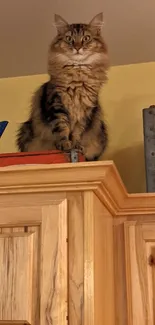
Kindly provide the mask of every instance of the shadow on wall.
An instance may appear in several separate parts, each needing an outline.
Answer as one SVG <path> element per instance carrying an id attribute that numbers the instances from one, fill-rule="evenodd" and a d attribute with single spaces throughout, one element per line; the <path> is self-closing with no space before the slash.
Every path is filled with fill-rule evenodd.
<path id="1" fill-rule="evenodd" d="M 119 151 L 108 154 L 108 158 L 109 160 L 113 160 L 118 170 L 126 188 L 129 193 L 137 193 L 146 192 L 145 170 L 144 151 L 144 149 L 143 144 L 139 144 L 139 145 L 132 147 L 125 148 Z"/>

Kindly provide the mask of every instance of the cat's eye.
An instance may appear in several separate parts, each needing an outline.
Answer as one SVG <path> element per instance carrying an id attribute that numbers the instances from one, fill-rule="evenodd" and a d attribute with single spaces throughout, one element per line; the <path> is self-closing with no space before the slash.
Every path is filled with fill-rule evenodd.
<path id="1" fill-rule="evenodd" d="M 68 43 L 72 43 L 73 42 L 73 38 L 69 35 L 67 35 L 66 38 L 66 42 Z"/>
<path id="2" fill-rule="evenodd" d="M 91 38 L 90 35 L 85 35 L 83 38 L 83 42 L 89 42 Z"/>

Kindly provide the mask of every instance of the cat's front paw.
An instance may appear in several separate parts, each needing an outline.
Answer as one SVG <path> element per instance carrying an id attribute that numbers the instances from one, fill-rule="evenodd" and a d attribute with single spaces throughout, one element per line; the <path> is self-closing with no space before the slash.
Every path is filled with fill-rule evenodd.
<path id="1" fill-rule="evenodd" d="M 77 141 L 74 147 L 76 150 L 83 154 L 84 154 L 84 147 L 78 142 Z"/>
<path id="2" fill-rule="evenodd" d="M 72 149 L 72 145 L 71 141 L 64 139 L 63 139 L 59 141 L 60 142 L 56 144 L 56 148 L 61 151 L 66 151 L 67 152 L 71 150 Z"/>

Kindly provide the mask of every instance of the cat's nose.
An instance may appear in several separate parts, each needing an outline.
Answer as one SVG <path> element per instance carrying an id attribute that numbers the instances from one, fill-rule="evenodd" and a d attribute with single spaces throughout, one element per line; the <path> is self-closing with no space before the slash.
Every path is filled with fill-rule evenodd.
<path id="1" fill-rule="evenodd" d="M 75 44 L 74 46 L 77 51 L 78 53 L 81 48 L 81 44 Z"/>

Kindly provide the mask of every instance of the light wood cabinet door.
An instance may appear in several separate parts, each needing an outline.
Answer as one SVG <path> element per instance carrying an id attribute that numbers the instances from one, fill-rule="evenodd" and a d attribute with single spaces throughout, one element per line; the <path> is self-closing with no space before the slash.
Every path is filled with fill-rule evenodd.
<path id="1" fill-rule="evenodd" d="M 126 266 L 127 295 L 128 313 L 128 325 L 155 325 L 155 222 L 143 223 L 130 221 L 125 223 L 125 244 Z"/>
<path id="2" fill-rule="evenodd" d="M 0 324 L 14 324 L 47 325 L 51 324 L 56 325 L 67 325 L 67 227 L 67 207 L 65 198 L 57 196 L 57 198 L 50 194 L 42 194 L 26 195 L 20 194 L 0 197 Z"/>

